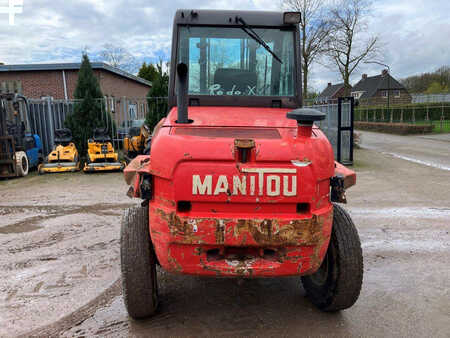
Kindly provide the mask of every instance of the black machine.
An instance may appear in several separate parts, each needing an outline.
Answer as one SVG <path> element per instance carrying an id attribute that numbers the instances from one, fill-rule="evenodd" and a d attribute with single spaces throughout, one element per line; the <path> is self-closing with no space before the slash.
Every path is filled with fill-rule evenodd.
<path id="1" fill-rule="evenodd" d="M 6 177 L 27 176 L 30 167 L 35 167 L 43 161 L 42 148 L 40 137 L 32 134 L 27 130 L 26 125 L 28 110 L 28 101 L 24 96 L 17 94 L 0 94 L 0 177 Z"/>

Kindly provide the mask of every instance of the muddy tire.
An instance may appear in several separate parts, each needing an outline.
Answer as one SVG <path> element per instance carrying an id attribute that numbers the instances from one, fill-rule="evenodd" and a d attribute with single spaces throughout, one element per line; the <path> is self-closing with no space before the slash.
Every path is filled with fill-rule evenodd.
<path id="1" fill-rule="evenodd" d="M 331 238 L 327 253 L 321 266 L 318 271 L 311 275 L 302 277 L 302 283 L 309 299 L 320 309 L 324 311 L 331 312 L 342 310 L 351 307 L 357 300 L 359 296 L 362 284 L 363 274 L 363 259 L 360 241 L 356 228 L 349 215 L 341 206 L 334 204 L 333 225 Z"/>
<path id="2" fill-rule="evenodd" d="M 19 177 L 23 177 L 28 175 L 29 169 L 29 162 L 26 153 L 22 151 L 18 151 L 20 152 L 16 152 L 16 162 L 17 174 Z"/>
<path id="3" fill-rule="evenodd" d="M 148 317 L 155 313 L 158 303 L 157 277 L 156 270 L 156 257 L 150 240 L 148 218 L 148 207 L 135 207 L 125 210 L 122 220 L 121 231 L 121 262 L 122 282 L 123 296 L 125 305 L 128 312 L 131 317 L 137 319 Z"/>

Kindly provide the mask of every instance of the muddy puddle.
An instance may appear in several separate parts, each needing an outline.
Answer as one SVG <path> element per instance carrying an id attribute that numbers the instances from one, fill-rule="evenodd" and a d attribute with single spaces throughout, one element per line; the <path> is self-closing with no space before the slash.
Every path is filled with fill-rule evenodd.
<path id="1" fill-rule="evenodd" d="M 101 216 L 108 216 L 112 215 L 120 217 L 122 210 L 131 204 L 118 204 L 120 205 L 102 204 L 97 204 L 86 206 L 29 206 L 12 206 L 4 207 L 0 206 L 0 213 L 1 217 L 0 226 L 0 234 L 9 234 L 31 232 L 42 228 L 47 225 L 51 225 L 53 219 L 58 219 L 63 216 L 73 216 L 70 221 L 75 223 L 75 226 L 80 225 L 75 222 L 83 219 L 83 215 L 90 214 Z"/>

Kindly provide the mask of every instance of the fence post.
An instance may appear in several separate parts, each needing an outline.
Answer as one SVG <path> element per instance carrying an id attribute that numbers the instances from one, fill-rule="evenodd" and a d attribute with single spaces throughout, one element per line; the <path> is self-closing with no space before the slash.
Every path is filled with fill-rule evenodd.
<path id="1" fill-rule="evenodd" d="M 48 110 L 49 126 L 50 141 L 49 144 L 49 151 L 54 145 L 54 126 L 53 115 L 52 98 L 48 96 L 47 101 Z"/>
<path id="2" fill-rule="evenodd" d="M 442 103 L 441 113 L 440 122 L 440 130 L 442 133 L 443 129 L 444 115 L 444 103 Z"/>
<path id="3" fill-rule="evenodd" d="M 415 107 L 413 105 L 412 119 L 412 121 L 415 125 Z"/>
<path id="4" fill-rule="evenodd" d="M 404 109 L 402 105 L 401 109 L 400 120 L 401 123 L 403 123 L 403 111 Z"/>
<path id="5" fill-rule="evenodd" d="M 367 105 L 366 108 L 366 122 L 369 122 L 369 110 Z"/>
<path id="6" fill-rule="evenodd" d="M 426 121 L 429 121 L 429 107 L 427 104 L 426 111 L 426 118 L 425 116 Z"/>
<path id="7" fill-rule="evenodd" d="M 338 117 L 337 126 L 337 161 L 340 162 L 341 162 L 341 130 L 342 124 L 341 126 L 342 120 L 342 109 L 343 99 L 344 98 L 340 97 L 338 99 L 338 114 L 337 119 Z"/>
<path id="8" fill-rule="evenodd" d="M 393 122 L 393 114 L 394 110 L 395 109 L 391 108 L 390 113 L 390 121 L 391 125 Z"/>

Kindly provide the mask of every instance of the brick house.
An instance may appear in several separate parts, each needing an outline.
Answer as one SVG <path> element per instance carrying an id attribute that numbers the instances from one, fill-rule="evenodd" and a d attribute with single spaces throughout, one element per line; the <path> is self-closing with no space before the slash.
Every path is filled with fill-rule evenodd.
<path id="1" fill-rule="evenodd" d="M 316 98 L 315 103 L 318 104 L 324 104 L 329 102 L 330 101 L 336 100 L 340 97 L 344 97 L 348 96 L 351 90 L 351 86 L 344 87 L 344 83 L 335 84 L 329 83 L 328 83 L 327 87 L 323 90 L 321 94 Z"/>
<path id="2" fill-rule="evenodd" d="M 412 99 L 411 95 L 408 92 L 405 87 L 389 74 L 389 73 L 385 68 L 380 75 L 369 77 L 365 74 L 363 74 L 361 79 L 358 83 L 354 85 L 351 94 L 355 99 L 359 100 L 359 105 L 387 105 L 389 96 L 389 105 L 407 104 L 411 103 Z"/>
<path id="3" fill-rule="evenodd" d="M 63 63 L 59 64 L 38 64 L 16 65 L 0 65 L 0 92 L 15 92 L 20 93 L 29 98 L 38 99 L 44 97 L 51 97 L 56 100 L 59 99 L 73 99 L 73 95 L 76 85 L 81 64 L 79 63 Z M 91 62 L 94 73 L 98 80 L 103 94 L 109 98 L 118 98 L 122 97 L 135 98 L 144 98 L 151 87 L 151 82 L 143 79 L 101 62 Z"/>

